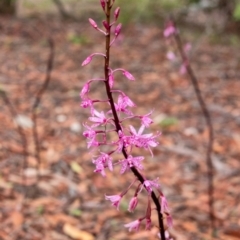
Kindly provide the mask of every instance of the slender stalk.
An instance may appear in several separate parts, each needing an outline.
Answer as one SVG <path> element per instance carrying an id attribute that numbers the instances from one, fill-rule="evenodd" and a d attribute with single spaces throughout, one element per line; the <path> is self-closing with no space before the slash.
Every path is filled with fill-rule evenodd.
<path id="1" fill-rule="evenodd" d="M 105 83 L 106 91 L 114 118 L 114 122 L 116 127 L 116 131 L 118 132 L 122 129 L 120 123 L 119 117 L 118 117 L 110 87 L 109 82 L 109 72 L 110 52 L 110 42 L 111 44 L 110 37 L 110 30 L 111 29 L 107 30 L 106 39 L 106 47 L 105 45 L 106 54 L 104 66 L 105 80 L 106 78 Z M 160 235 L 162 240 L 165 240 L 164 225 L 163 220 L 163 216 L 161 212 L 161 206 L 157 197 L 155 193 L 152 191 L 151 195 L 152 199 L 156 206 L 157 210 L 158 217 L 160 230 Z M 112 5 L 110 0 L 107 2 L 106 15 L 106 20 L 109 26 L 110 26 L 110 17 Z M 135 167 L 131 167 L 131 170 L 133 173 L 143 185 L 144 182 L 144 178 L 141 174 Z M 128 156 L 128 155 L 125 148 L 123 146 L 122 153 L 127 160 Z"/>
<path id="2" fill-rule="evenodd" d="M 191 81 L 197 98 L 200 106 L 207 125 L 209 133 L 209 138 L 206 155 L 206 159 L 208 170 L 208 183 L 209 183 L 208 187 L 209 203 L 208 201 L 209 207 L 209 215 L 211 223 L 211 227 L 213 234 L 214 232 L 215 228 L 214 205 L 213 207 L 214 201 L 214 182 L 213 176 L 214 178 L 214 172 L 212 160 L 211 156 L 213 147 L 214 137 L 214 132 L 211 117 L 205 102 L 203 99 L 199 85 L 196 77 L 194 71 L 193 71 L 187 56 L 183 48 L 183 46 L 181 38 L 179 32 L 174 33 L 174 38 L 177 45 L 178 50 L 181 56 L 182 60 L 185 65 L 187 72 Z M 172 20 L 176 29 L 177 29 L 176 22 Z"/>
<path id="3" fill-rule="evenodd" d="M 37 130 L 37 109 L 41 101 L 42 96 L 45 91 L 47 88 L 50 81 L 54 58 L 54 43 L 52 39 L 50 38 L 49 37 L 48 41 L 50 49 L 50 52 L 47 64 L 47 68 L 46 73 L 45 80 L 42 86 L 37 93 L 32 109 L 32 114 L 33 126 L 32 131 L 34 140 L 35 148 L 35 158 L 37 159 L 38 165 L 38 170 L 39 168 L 41 163 L 40 150 L 39 142 L 39 138 Z"/>

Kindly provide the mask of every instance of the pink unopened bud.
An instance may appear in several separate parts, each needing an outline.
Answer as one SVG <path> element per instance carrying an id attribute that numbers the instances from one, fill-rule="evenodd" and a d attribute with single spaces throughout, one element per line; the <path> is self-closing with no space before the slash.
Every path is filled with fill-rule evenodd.
<path id="1" fill-rule="evenodd" d="M 132 74 L 131 75 L 128 71 L 124 70 L 123 73 L 123 74 L 127 79 L 131 80 L 135 80 L 135 79 Z"/>
<path id="2" fill-rule="evenodd" d="M 115 20 L 117 20 L 119 16 L 120 11 L 120 7 L 117 7 L 115 11 L 114 12 L 114 16 Z"/>
<path id="3" fill-rule="evenodd" d="M 179 72 L 180 70 L 180 74 L 184 75 L 187 71 L 186 66 L 187 65 L 183 63 L 181 66 Z"/>
<path id="4" fill-rule="evenodd" d="M 90 89 L 89 83 L 86 83 L 82 89 L 81 93 L 80 94 L 81 98 L 84 98 L 85 94 L 89 92 L 89 87 Z"/>
<path id="5" fill-rule="evenodd" d="M 89 18 L 89 21 L 92 27 L 96 29 L 98 28 L 97 24 L 96 23 L 93 19 Z"/>
<path id="6" fill-rule="evenodd" d="M 120 34 L 122 25 L 120 22 L 116 27 L 115 31 L 115 35 L 116 37 Z"/>
<path id="7" fill-rule="evenodd" d="M 175 27 L 173 22 L 169 22 L 164 30 L 163 34 L 165 38 L 167 38 L 177 33 L 177 31 Z"/>
<path id="8" fill-rule="evenodd" d="M 100 3 L 104 11 L 105 11 L 105 7 L 106 5 L 105 0 L 100 0 Z"/>
<path id="9" fill-rule="evenodd" d="M 173 226 L 173 222 L 172 218 L 170 214 L 167 214 L 166 218 L 167 222 L 167 226 L 170 228 L 174 227 Z"/>
<path id="10" fill-rule="evenodd" d="M 186 53 L 190 51 L 192 47 L 193 46 L 189 43 L 186 43 L 184 46 L 184 50 Z"/>
<path id="11" fill-rule="evenodd" d="M 88 64 L 92 61 L 92 56 L 91 55 L 89 56 L 83 61 L 82 66 L 84 66 Z"/>
<path id="12" fill-rule="evenodd" d="M 102 23 L 106 30 L 109 30 L 110 28 L 110 27 L 106 20 L 103 20 Z"/>
<path id="13" fill-rule="evenodd" d="M 167 53 L 167 57 L 170 61 L 174 61 L 176 59 L 176 55 L 171 51 Z"/>
<path id="14" fill-rule="evenodd" d="M 109 82 L 110 88 L 112 88 L 114 83 L 114 77 L 112 73 L 109 75 Z"/>
<path id="15" fill-rule="evenodd" d="M 161 200 L 161 213 L 168 212 L 169 212 L 168 203 L 166 198 L 163 194 L 160 196 Z"/>
<path id="16" fill-rule="evenodd" d="M 138 203 L 138 199 L 135 195 L 130 201 L 129 203 L 128 210 L 129 212 L 133 212 L 135 209 Z"/>
<path id="17" fill-rule="evenodd" d="M 151 218 L 147 218 L 146 221 L 146 230 L 151 230 Z"/>

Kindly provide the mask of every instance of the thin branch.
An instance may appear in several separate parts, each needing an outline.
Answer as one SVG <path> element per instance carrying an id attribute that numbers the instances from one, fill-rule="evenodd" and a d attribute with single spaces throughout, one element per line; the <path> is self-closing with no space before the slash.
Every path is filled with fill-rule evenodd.
<path id="1" fill-rule="evenodd" d="M 208 181 L 209 209 L 209 215 L 211 223 L 211 228 L 213 233 L 215 229 L 215 223 L 214 208 L 213 203 L 214 205 L 214 181 L 213 183 L 214 172 L 212 160 L 211 156 L 212 154 L 213 145 L 214 139 L 214 132 L 211 117 L 208 109 L 204 100 L 196 77 L 194 71 L 193 71 L 187 56 L 183 48 L 181 37 L 179 33 L 179 31 L 177 31 L 177 27 L 176 23 L 172 17 L 172 21 L 177 32 L 173 35 L 177 45 L 178 50 L 181 56 L 182 60 L 190 79 L 200 106 L 207 125 L 209 133 L 209 137 L 207 149 L 206 154 L 206 159 L 208 170 Z"/>
<path id="2" fill-rule="evenodd" d="M 110 52 L 110 30 L 111 29 L 107 30 L 106 39 L 106 53 L 104 69 L 106 82 L 105 80 L 105 84 L 107 95 L 109 99 L 110 104 L 114 119 L 114 121 L 116 128 L 117 133 L 121 130 L 122 130 L 117 112 L 115 107 L 113 98 L 109 83 L 109 72 Z M 164 224 L 163 219 L 163 215 L 161 212 L 161 206 L 157 197 L 153 190 L 151 194 L 152 199 L 155 205 L 156 205 L 159 223 L 160 233 L 161 239 L 163 240 L 167 239 L 165 237 Z M 144 184 L 144 178 L 141 174 L 135 167 L 131 167 L 131 170 L 141 183 Z M 111 1 L 107 1 L 106 19 L 109 26 L 110 26 L 110 21 L 111 5 Z M 128 155 L 125 148 L 123 146 L 122 153 L 127 160 L 128 156 Z"/>
<path id="3" fill-rule="evenodd" d="M 45 92 L 47 88 L 51 78 L 51 73 L 53 68 L 54 54 L 54 43 L 52 39 L 50 38 L 49 37 L 48 41 L 50 49 L 49 57 L 48 59 L 46 73 L 45 80 L 42 86 L 37 93 L 35 99 L 32 109 L 32 114 L 33 126 L 32 131 L 34 140 L 35 148 L 35 158 L 36 158 L 38 163 L 38 167 L 40 167 L 41 162 L 40 149 L 39 142 L 39 138 L 37 130 L 37 111 L 39 104 L 40 104 L 43 93 Z"/>

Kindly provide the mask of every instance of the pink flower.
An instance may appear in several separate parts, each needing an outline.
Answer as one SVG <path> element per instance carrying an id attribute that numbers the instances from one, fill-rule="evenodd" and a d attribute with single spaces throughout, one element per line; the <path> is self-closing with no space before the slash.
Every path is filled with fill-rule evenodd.
<path id="1" fill-rule="evenodd" d="M 126 108 L 129 106 L 131 107 L 134 106 L 135 106 L 133 102 L 125 95 L 124 96 L 120 95 L 119 94 L 118 101 L 119 102 L 115 103 L 115 107 L 117 111 L 122 112 L 128 115 L 132 115 L 132 112 Z"/>
<path id="2" fill-rule="evenodd" d="M 119 209 L 120 201 L 122 198 L 122 196 L 118 195 L 113 195 L 109 196 L 105 195 L 105 199 L 111 201 L 112 205 L 116 207 L 117 209 L 118 211 Z"/>
<path id="3" fill-rule="evenodd" d="M 131 144 L 136 146 L 136 147 L 148 149 L 150 152 L 152 156 L 154 156 L 153 155 L 152 151 L 150 147 L 155 147 L 159 144 L 158 143 L 155 139 L 156 138 L 160 135 L 158 134 L 154 136 L 153 135 L 152 133 L 148 134 L 143 134 L 142 136 L 143 130 L 144 132 L 145 127 L 146 126 L 142 125 L 137 133 L 136 129 L 132 126 L 130 126 L 130 133 L 132 134 L 131 143 Z"/>
<path id="4" fill-rule="evenodd" d="M 127 106 L 131 107 L 135 107 L 136 106 L 128 96 L 124 95 L 123 96 L 123 100 Z"/>
<path id="5" fill-rule="evenodd" d="M 109 170 L 112 171 L 113 171 L 112 159 L 109 154 L 103 153 L 101 153 L 101 154 L 98 158 L 93 160 L 93 162 L 96 166 L 96 168 L 94 172 L 99 172 L 104 176 L 105 176 L 105 172 L 104 170 L 108 165 Z"/>
<path id="6" fill-rule="evenodd" d="M 89 117 L 89 120 L 96 123 L 97 124 L 92 125 L 95 127 L 98 126 L 102 124 L 105 124 L 107 122 L 107 118 L 106 118 L 104 113 L 103 111 L 99 112 L 98 111 L 94 109 L 93 114 L 94 112 L 95 117 L 93 116 L 94 117 Z"/>
<path id="7" fill-rule="evenodd" d="M 139 220 L 140 219 L 136 220 L 127 224 L 124 225 L 124 227 L 128 228 L 130 232 L 133 230 L 134 230 L 138 231 L 140 226 L 141 221 Z"/>
<path id="8" fill-rule="evenodd" d="M 81 107 L 86 108 L 90 107 L 91 115 L 93 116 L 94 115 L 94 111 L 93 104 L 94 101 L 93 101 L 89 99 L 84 99 L 81 103 Z"/>
<path id="9" fill-rule="evenodd" d="M 93 101 L 89 99 L 84 99 L 81 103 L 81 107 L 85 108 L 90 107 L 94 106 L 93 105 Z"/>
<path id="10" fill-rule="evenodd" d="M 129 129 L 130 127 L 130 133 L 137 138 L 138 137 L 144 137 L 144 138 L 152 136 L 152 134 L 146 134 L 142 135 L 143 132 L 145 128 L 145 127 L 143 124 L 139 129 L 137 133 L 136 129 L 132 126 L 130 124 Z"/>
<path id="11" fill-rule="evenodd" d="M 83 132 L 83 136 L 87 138 L 89 141 L 87 143 L 87 148 L 89 148 L 93 146 L 98 146 L 99 144 L 97 140 L 96 142 L 96 137 L 97 131 L 93 130 L 91 125 L 91 127 L 90 127 L 86 125 L 83 126 L 88 129 L 89 130 L 87 130 Z"/>
<path id="12" fill-rule="evenodd" d="M 101 173 L 101 174 L 104 178 L 106 175 L 105 171 L 105 167 L 104 164 L 100 163 L 99 162 L 96 166 L 95 170 L 93 171 L 96 173 Z"/>
<path id="13" fill-rule="evenodd" d="M 128 169 L 131 167 L 136 167 L 138 169 L 142 170 L 143 168 L 143 167 L 140 162 L 145 158 L 142 156 L 137 157 L 133 157 L 130 155 L 129 154 L 128 158 L 120 161 L 122 166 L 120 173 L 121 174 L 122 174 Z"/>
<path id="14" fill-rule="evenodd" d="M 128 210 L 129 212 L 133 212 L 135 209 L 138 203 L 138 199 L 135 195 L 130 201 L 129 203 Z"/>
<path id="15" fill-rule="evenodd" d="M 118 143 L 118 151 L 121 152 L 124 146 L 126 148 L 131 145 L 131 136 L 128 136 L 124 135 L 124 133 L 120 130 L 118 133 L 119 139 L 117 143 Z"/>
<path id="16" fill-rule="evenodd" d="M 88 129 L 89 130 L 87 130 L 83 132 L 83 136 L 87 138 L 92 138 L 96 136 L 96 131 L 92 129 L 93 128 L 86 125 L 83 126 Z"/>
<path id="17" fill-rule="evenodd" d="M 140 117 L 142 125 L 146 126 L 144 127 L 149 127 L 151 123 L 153 123 L 152 119 L 148 117 L 152 114 L 153 111 L 151 111 L 151 112 L 147 114 Z"/>
<path id="18" fill-rule="evenodd" d="M 156 179 L 152 181 L 150 180 L 145 180 L 143 184 L 144 184 L 145 187 L 149 194 L 150 193 L 153 191 L 153 187 L 158 188 L 160 188 L 160 185 L 157 183 L 158 179 Z"/>

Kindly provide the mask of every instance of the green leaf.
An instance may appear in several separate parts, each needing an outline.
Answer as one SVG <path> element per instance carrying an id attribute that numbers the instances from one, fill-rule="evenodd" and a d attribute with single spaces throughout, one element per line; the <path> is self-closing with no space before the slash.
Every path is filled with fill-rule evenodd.
<path id="1" fill-rule="evenodd" d="M 78 217 L 81 216 L 82 212 L 80 209 L 70 209 L 69 212 L 70 215 Z"/>

